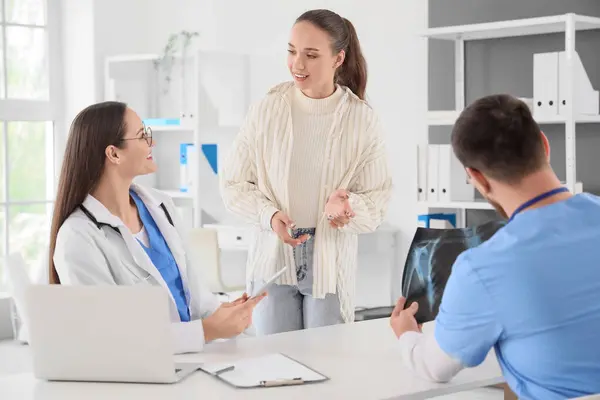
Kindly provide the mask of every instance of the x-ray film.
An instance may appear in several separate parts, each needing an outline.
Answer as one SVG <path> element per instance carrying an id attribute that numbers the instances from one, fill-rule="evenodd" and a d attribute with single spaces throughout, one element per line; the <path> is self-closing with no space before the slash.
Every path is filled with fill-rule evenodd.
<path id="1" fill-rule="evenodd" d="M 479 245 L 493 236 L 495 232 L 505 225 L 506 221 L 492 221 L 481 225 L 469 228 L 441 229 L 418 228 L 411 244 L 404 268 L 402 280 L 402 294 L 407 299 L 405 307 L 409 307 L 412 302 L 418 302 L 419 307 L 416 317 L 418 324 L 434 320 L 438 312 L 444 290 L 454 263 L 459 254 L 468 249 Z"/>

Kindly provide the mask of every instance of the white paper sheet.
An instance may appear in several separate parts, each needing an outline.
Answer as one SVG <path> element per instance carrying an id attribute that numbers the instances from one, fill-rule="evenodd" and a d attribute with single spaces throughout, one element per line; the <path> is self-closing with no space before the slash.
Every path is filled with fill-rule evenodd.
<path id="1" fill-rule="evenodd" d="M 233 366 L 232 370 L 224 372 L 218 374 L 220 378 L 237 387 L 252 387 L 261 386 L 262 381 L 272 382 L 276 381 L 287 380 L 300 379 L 304 382 L 313 382 L 326 380 L 327 378 L 319 373 L 281 354 L 277 353 L 263 356 L 244 359 L 228 363 L 219 363 L 205 364 L 200 368 L 209 373 L 215 374 L 220 370 Z"/>

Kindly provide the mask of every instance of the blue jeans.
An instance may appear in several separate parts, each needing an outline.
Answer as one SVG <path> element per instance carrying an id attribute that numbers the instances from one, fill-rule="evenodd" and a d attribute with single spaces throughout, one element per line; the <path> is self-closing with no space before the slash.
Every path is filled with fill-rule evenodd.
<path id="1" fill-rule="evenodd" d="M 292 231 L 292 236 L 296 238 L 305 234 L 311 234 L 311 238 L 294 249 L 294 256 L 298 286 L 286 285 L 274 285 L 269 291 L 269 295 L 256 306 L 253 316 L 253 323 L 258 335 L 264 335 L 324 326 L 343 323 L 337 294 L 327 294 L 325 298 L 317 299 L 312 297 L 313 273 L 312 266 L 313 262 L 314 240 L 315 228 L 300 228 Z M 260 286 L 264 281 L 256 280 L 251 283 L 254 288 Z"/>

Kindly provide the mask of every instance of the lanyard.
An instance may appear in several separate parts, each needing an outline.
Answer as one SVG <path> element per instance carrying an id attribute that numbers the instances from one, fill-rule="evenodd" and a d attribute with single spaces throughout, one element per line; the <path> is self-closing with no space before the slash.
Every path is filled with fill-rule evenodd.
<path id="1" fill-rule="evenodd" d="M 512 221 L 516 215 L 525 209 L 530 207 L 535 204 L 543 200 L 556 194 L 564 192 L 568 192 L 568 188 L 564 187 L 559 187 L 543 193 L 535 197 L 524 203 L 516 209 L 510 218 L 508 222 Z"/>

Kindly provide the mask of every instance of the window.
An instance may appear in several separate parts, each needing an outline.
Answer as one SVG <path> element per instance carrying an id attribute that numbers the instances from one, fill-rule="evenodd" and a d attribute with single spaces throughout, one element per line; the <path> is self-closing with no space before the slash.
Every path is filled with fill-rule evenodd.
<path id="1" fill-rule="evenodd" d="M 4 277 L 4 257 L 10 253 L 20 252 L 30 269 L 37 269 L 47 258 L 47 249 L 55 186 L 55 151 L 54 124 L 58 119 L 56 103 L 56 85 L 51 84 L 56 73 L 51 54 L 50 48 L 55 48 L 56 37 L 49 22 L 48 4 L 55 0 L 0 0 L 0 278 Z M 0 279 L 0 289 L 5 280 Z"/>

